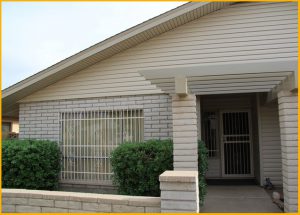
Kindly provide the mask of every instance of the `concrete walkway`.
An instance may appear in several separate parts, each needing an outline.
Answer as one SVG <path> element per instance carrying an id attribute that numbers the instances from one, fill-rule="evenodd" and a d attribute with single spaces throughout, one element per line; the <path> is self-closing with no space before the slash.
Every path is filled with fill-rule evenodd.
<path id="1" fill-rule="evenodd" d="M 208 185 L 207 194 L 204 205 L 200 210 L 202 212 L 248 212 L 269 212 L 278 213 L 282 212 L 272 201 L 270 197 L 264 189 L 258 186 L 252 185 L 238 185 L 234 186 L 212 185 Z"/>

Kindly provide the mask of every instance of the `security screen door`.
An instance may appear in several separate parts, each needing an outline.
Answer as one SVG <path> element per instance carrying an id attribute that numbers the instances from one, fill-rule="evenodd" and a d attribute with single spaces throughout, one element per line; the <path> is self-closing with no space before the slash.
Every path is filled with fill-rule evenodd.
<path id="1" fill-rule="evenodd" d="M 221 138 L 222 160 L 222 177 L 249 177 L 253 176 L 252 153 L 251 133 L 251 128 L 250 111 L 221 111 Z"/>

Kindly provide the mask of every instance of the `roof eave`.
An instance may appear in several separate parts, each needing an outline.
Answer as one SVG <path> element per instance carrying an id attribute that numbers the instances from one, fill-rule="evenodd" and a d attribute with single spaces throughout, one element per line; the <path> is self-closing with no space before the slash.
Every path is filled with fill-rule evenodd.
<path id="1" fill-rule="evenodd" d="M 131 28 L 105 40 L 86 49 L 54 65 L 7 88 L 2 91 L 2 113 L 4 115 L 12 112 L 14 117 L 17 112 L 18 106 L 18 102 L 25 97 L 56 82 L 81 70 L 110 57 L 118 53 L 134 46 L 159 35 L 163 33 L 186 23 L 192 21 L 229 5 L 234 2 L 192 2 L 183 5 L 142 23 Z M 198 16 L 191 16 L 190 19 L 185 19 L 177 25 L 167 25 L 179 17 L 186 17 L 187 14 L 194 14 L 193 11 L 208 7 L 207 13 L 196 13 Z M 160 27 L 163 29 L 153 34 L 154 29 Z M 136 40 L 140 35 L 144 35 L 141 40 Z"/>

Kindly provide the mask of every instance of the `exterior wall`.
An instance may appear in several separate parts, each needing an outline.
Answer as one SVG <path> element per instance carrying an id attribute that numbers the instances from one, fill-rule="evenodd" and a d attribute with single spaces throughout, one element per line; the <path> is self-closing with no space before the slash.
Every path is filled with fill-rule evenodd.
<path id="1" fill-rule="evenodd" d="M 18 138 L 19 128 L 19 124 L 18 119 L 13 118 L 3 117 L 2 120 L 2 136 L 1 138 L 3 139 Z M 9 126 L 9 129 L 7 129 L 8 127 L 6 126 Z"/>
<path id="2" fill-rule="evenodd" d="M 18 119 L 4 118 L 6 117 L 2 118 L 2 122 L 7 122 L 11 123 L 11 132 L 19 133 L 19 124 Z"/>
<path id="3" fill-rule="evenodd" d="M 97 194 L 83 193 L 63 192 L 51 191 L 31 190 L 13 189 L 2 189 L 2 212 L 19 212 L 26 213 L 30 212 L 32 213 L 36 212 L 38 213 L 43 212 L 47 213 L 52 212 L 76 213 L 111 212 L 117 213 L 122 212 L 137 212 L 141 213 L 148 212 L 160 212 L 160 197 L 149 197 L 135 196 L 115 195 Z"/>
<path id="4" fill-rule="evenodd" d="M 296 92 L 280 91 L 278 94 L 278 108 L 279 112 L 280 132 L 281 144 L 282 166 L 283 182 L 284 204 L 284 208 L 285 212 L 298 212 L 298 146 L 298 93 Z"/>
<path id="5" fill-rule="evenodd" d="M 254 2 L 250 3 L 239 3 L 217 11 L 207 15 L 147 41 L 68 77 L 54 84 L 23 99 L 23 101 L 37 101 L 62 99 L 130 95 L 160 93 L 161 91 L 144 79 L 138 72 L 145 69 L 165 68 L 198 65 L 241 62 L 260 62 L 281 60 L 288 59 L 297 59 L 297 3 L 281 3 L 263 2 L 261 3 Z"/>
<path id="6" fill-rule="evenodd" d="M 66 111 L 73 111 L 104 110 L 123 108 L 142 108 L 144 111 L 144 136 L 145 140 L 150 139 L 164 139 L 172 137 L 172 126 L 171 103 L 171 97 L 162 94 L 160 95 L 134 96 L 128 97 L 120 97 L 100 98 L 86 99 L 64 100 L 35 102 L 20 104 L 20 115 L 19 119 L 20 125 L 20 131 L 19 138 L 27 138 L 46 139 L 55 141 L 59 141 L 59 113 Z"/>
<path id="7" fill-rule="evenodd" d="M 265 178 L 270 178 L 272 183 L 276 185 L 282 186 L 282 168 L 281 151 L 280 130 L 279 125 L 278 106 L 277 101 L 275 102 L 266 104 L 259 106 L 260 112 L 260 133 L 261 153 L 262 175 L 261 177 L 264 183 Z"/>

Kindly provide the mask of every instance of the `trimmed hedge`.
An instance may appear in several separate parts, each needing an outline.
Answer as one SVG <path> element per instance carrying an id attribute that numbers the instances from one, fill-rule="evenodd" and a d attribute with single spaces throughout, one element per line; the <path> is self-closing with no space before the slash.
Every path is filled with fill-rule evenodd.
<path id="1" fill-rule="evenodd" d="M 3 140 L 2 145 L 2 186 L 5 188 L 13 188 L 34 189 L 53 190 L 57 189 L 58 185 L 58 181 L 60 169 L 60 152 L 57 143 L 49 141 L 35 140 Z"/>
<path id="2" fill-rule="evenodd" d="M 111 159 L 112 168 L 114 173 L 113 178 L 114 183 L 118 186 L 118 190 L 120 194 L 143 196 L 160 196 L 159 181 L 158 177 L 166 170 L 173 170 L 173 145 L 171 140 L 150 140 L 142 143 L 123 143 L 112 152 Z"/>
<path id="3" fill-rule="evenodd" d="M 205 175 L 208 169 L 208 151 L 203 141 L 199 140 L 198 143 L 198 171 L 199 189 L 199 198 L 201 206 L 205 203 L 204 202 L 205 196 L 207 192 L 206 187 L 207 189 L 207 184 L 205 179 Z"/>
<path id="4" fill-rule="evenodd" d="M 150 140 L 142 143 L 124 143 L 119 146 L 112 152 L 111 157 L 112 169 L 114 173 L 113 177 L 114 183 L 118 186 L 119 194 L 143 196 L 160 196 L 159 181 L 159 175 L 167 170 L 173 170 L 173 145 L 171 140 Z M 205 174 L 207 170 L 207 166 L 208 152 L 203 141 L 198 141 L 198 153 L 199 185 L 199 191 L 200 203 L 203 204 L 206 193 L 206 187 Z"/>

